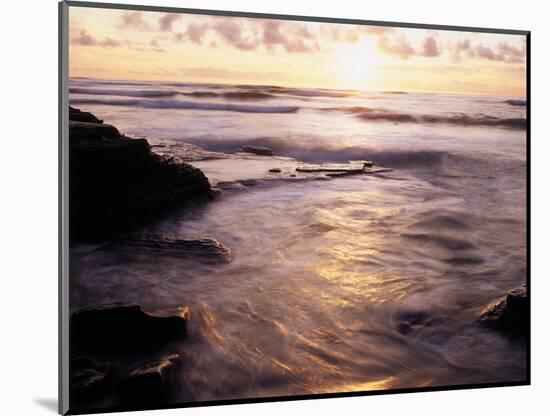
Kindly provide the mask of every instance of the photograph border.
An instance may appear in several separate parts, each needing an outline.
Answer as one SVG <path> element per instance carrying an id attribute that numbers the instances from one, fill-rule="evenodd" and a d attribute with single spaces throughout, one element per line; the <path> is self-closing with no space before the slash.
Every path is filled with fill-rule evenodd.
<path id="1" fill-rule="evenodd" d="M 531 46 L 531 31 L 447 25 L 378 21 L 355 19 L 261 13 L 125 4 L 105 3 L 69 0 L 59 2 L 58 38 L 58 106 L 59 139 L 58 146 L 58 268 L 59 273 L 58 282 L 58 340 L 58 412 L 63 415 L 171 409 L 240 404 L 261 403 L 379 395 L 504 387 L 531 385 L 531 210 L 531 97 Z M 280 20 L 392 27 L 434 30 L 459 31 L 526 36 L 526 203 L 526 282 L 528 309 L 526 369 L 526 380 L 506 382 L 480 383 L 380 390 L 311 394 L 303 395 L 261 397 L 146 405 L 75 409 L 69 409 L 69 271 L 68 218 L 69 164 L 68 151 L 69 101 L 68 85 L 69 79 L 69 7 L 141 11 Z"/>

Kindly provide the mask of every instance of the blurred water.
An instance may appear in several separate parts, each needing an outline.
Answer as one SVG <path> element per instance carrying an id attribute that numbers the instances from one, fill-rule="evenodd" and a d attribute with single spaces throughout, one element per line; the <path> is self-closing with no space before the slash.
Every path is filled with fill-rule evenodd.
<path id="1" fill-rule="evenodd" d="M 525 119 L 525 106 L 508 104 L 509 97 L 480 97 L 448 95 L 286 89 L 266 87 L 146 83 L 135 85 L 80 79 L 71 81 L 71 103 L 117 126 L 125 134 L 193 143 L 210 150 L 232 152 L 244 144 L 268 145 L 278 154 L 308 161 L 342 161 L 367 158 L 395 169 L 390 173 L 300 182 L 261 181 L 241 191 L 225 192 L 213 203 L 194 211 L 176 211 L 145 230 L 174 237 L 211 237 L 230 247 L 235 255 L 231 264 L 206 265 L 166 256 L 80 250 L 72 255 L 71 308 L 116 301 L 139 302 L 149 311 L 172 313 L 189 306 L 191 327 L 190 338 L 178 347 L 187 359 L 181 373 L 180 400 L 200 400 L 520 380 L 525 377 L 525 345 L 477 327 L 474 320 L 486 304 L 524 282 L 526 263 L 526 131 L 516 124 L 480 125 L 479 120 Z M 414 121 L 364 120 L 361 113 L 410 114 Z M 209 176 L 225 174 L 218 161 L 195 162 Z M 243 165 L 235 160 L 223 162 L 229 181 Z M 437 116 L 448 122 L 422 122 L 424 116 Z M 195 108 L 167 103 L 166 100 L 197 104 Z M 135 99 L 139 100 L 106 104 L 106 100 Z M 297 108 L 292 112 L 272 112 L 281 109 Z M 455 123 L 457 115 L 468 122 Z"/>

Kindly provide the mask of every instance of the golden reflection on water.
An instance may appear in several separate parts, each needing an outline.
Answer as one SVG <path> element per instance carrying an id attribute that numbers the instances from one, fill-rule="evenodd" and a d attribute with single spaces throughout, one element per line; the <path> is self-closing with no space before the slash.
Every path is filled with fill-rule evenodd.
<path id="1" fill-rule="evenodd" d="M 399 300 L 407 296 L 408 290 L 411 285 L 406 279 L 396 278 L 382 271 L 372 271 L 368 272 L 361 270 L 349 270 L 350 264 L 344 263 L 340 260 L 336 260 L 327 264 L 321 265 L 313 270 L 316 274 L 340 286 L 345 290 L 352 292 L 360 292 L 361 296 L 372 303 L 380 304 L 389 300 L 394 301 Z M 344 306 L 351 303 L 347 300 L 339 298 L 340 306 Z"/>
<path id="2" fill-rule="evenodd" d="M 378 222 L 392 222 L 400 212 L 393 207 L 375 207 L 365 203 L 369 196 L 364 193 L 355 196 L 357 204 L 353 204 L 328 211 L 322 211 L 320 222 L 329 224 L 334 230 L 331 237 L 335 237 L 334 233 L 340 233 L 339 238 L 334 238 L 334 244 L 325 246 L 318 249 L 327 260 L 313 267 L 312 272 L 352 294 L 359 294 L 368 301 L 377 304 L 383 303 L 389 300 L 393 302 L 406 297 L 411 286 L 410 282 L 402 276 L 398 277 L 387 272 L 386 262 L 390 262 L 394 266 L 400 264 L 400 253 L 395 251 L 395 243 L 389 240 L 387 233 L 381 231 Z M 340 297 L 341 306 L 345 307 L 349 300 L 344 300 Z"/>
<path id="3" fill-rule="evenodd" d="M 396 376 L 390 376 L 382 379 L 365 382 L 345 384 L 336 385 L 329 388 L 318 391 L 315 393 L 332 393 L 353 392 L 376 391 L 381 390 L 385 390 L 393 388 L 398 380 Z"/>
<path id="4" fill-rule="evenodd" d="M 398 378 L 391 376 L 384 379 L 367 382 L 347 385 L 344 391 L 350 391 L 348 392 L 357 391 L 364 391 L 381 390 L 385 390 L 391 388 L 393 384 Z"/>

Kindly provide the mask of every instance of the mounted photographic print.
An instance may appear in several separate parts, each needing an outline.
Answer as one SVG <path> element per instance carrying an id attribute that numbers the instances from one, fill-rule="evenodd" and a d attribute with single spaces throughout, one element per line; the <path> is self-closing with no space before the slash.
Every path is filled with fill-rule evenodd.
<path id="1" fill-rule="evenodd" d="M 60 6 L 60 412 L 73 414 L 501 386 L 529 384 L 529 32 L 507 30 L 135 6 L 68 1 Z"/>

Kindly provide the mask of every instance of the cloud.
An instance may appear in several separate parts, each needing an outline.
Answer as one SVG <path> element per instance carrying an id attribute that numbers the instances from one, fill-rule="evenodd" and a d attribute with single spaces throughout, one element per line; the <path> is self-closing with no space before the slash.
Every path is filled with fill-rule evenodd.
<path id="1" fill-rule="evenodd" d="M 526 55 L 526 46 L 524 43 L 522 49 L 509 45 L 506 43 L 500 42 L 498 48 L 501 54 L 504 55 L 509 63 L 520 63 L 524 62 Z"/>
<path id="2" fill-rule="evenodd" d="M 311 40 L 315 38 L 305 25 L 295 25 L 297 24 L 286 25 L 282 22 L 273 20 L 269 20 L 263 23 L 263 30 L 262 43 L 268 50 L 272 50 L 276 46 L 281 46 L 286 52 L 293 53 L 304 53 L 319 50 L 319 46 L 317 42 Z"/>
<path id="3" fill-rule="evenodd" d="M 416 53 L 414 49 L 403 36 L 393 39 L 393 40 L 386 36 L 381 36 L 378 41 L 378 49 L 382 52 L 386 54 L 391 55 L 403 59 L 407 59 Z"/>
<path id="4" fill-rule="evenodd" d="M 71 44 L 75 45 L 88 46 L 93 46 L 97 45 L 97 41 L 92 35 L 88 34 L 86 30 L 82 29 L 77 37 L 71 37 Z"/>
<path id="5" fill-rule="evenodd" d="M 167 13 L 162 16 L 159 20 L 159 29 L 162 31 L 168 31 L 168 32 L 172 31 L 172 27 L 173 23 L 181 18 L 181 14 L 171 13 Z"/>
<path id="6" fill-rule="evenodd" d="M 175 41 L 181 41 L 188 40 L 194 43 L 198 44 L 202 44 L 202 41 L 210 26 L 206 23 L 192 23 L 188 24 L 185 32 L 181 33 L 175 33 Z"/>
<path id="7" fill-rule="evenodd" d="M 437 43 L 437 42 L 433 36 L 428 36 L 424 41 L 422 48 L 422 56 L 427 57 L 435 57 L 439 56 L 441 52 Z"/>
<path id="8" fill-rule="evenodd" d="M 513 63 L 521 63 L 525 62 L 526 52 L 525 45 L 521 48 L 502 42 L 493 48 L 479 43 L 475 48 L 469 39 L 465 39 L 450 45 L 450 51 L 454 62 L 459 62 L 464 58 L 478 58 L 496 62 Z"/>
<path id="9" fill-rule="evenodd" d="M 460 62 L 464 56 L 472 57 L 475 53 L 471 48 L 471 44 L 469 39 L 465 39 L 450 45 L 449 47 L 453 61 L 456 62 Z"/>
<path id="10" fill-rule="evenodd" d="M 248 36 L 244 36 L 241 26 L 234 20 L 228 19 L 224 19 L 214 24 L 212 28 L 216 31 L 216 33 L 228 43 L 239 49 L 244 50 L 253 50 L 257 48 L 258 44 L 252 39 Z"/>
<path id="11" fill-rule="evenodd" d="M 122 46 L 122 42 L 108 37 L 103 39 L 104 40 L 99 40 L 95 37 L 87 32 L 86 30 L 82 29 L 79 34 L 79 35 L 75 37 L 71 37 L 71 45 L 88 46 L 98 46 L 110 48 L 118 47 Z"/>
<path id="12" fill-rule="evenodd" d="M 133 12 L 125 12 L 121 17 L 121 26 L 134 28 L 140 30 L 146 30 L 148 31 L 152 29 L 150 25 L 143 18 L 143 13 L 139 11 L 135 11 Z"/>
<path id="13" fill-rule="evenodd" d="M 476 56 L 480 58 L 486 59 L 491 61 L 495 61 L 509 63 L 524 63 L 526 54 L 525 48 L 521 49 L 508 44 L 501 41 L 495 48 L 492 48 L 479 44 L 476 49 Z"/>

